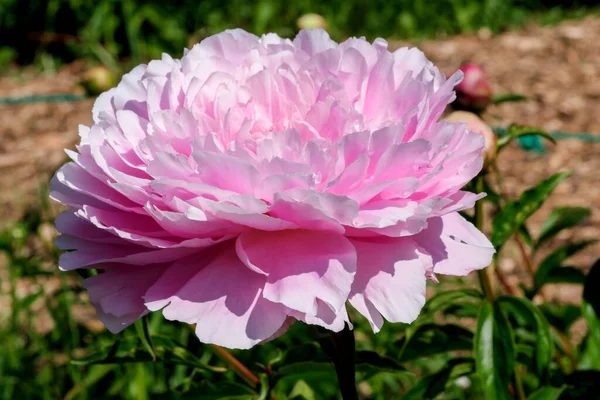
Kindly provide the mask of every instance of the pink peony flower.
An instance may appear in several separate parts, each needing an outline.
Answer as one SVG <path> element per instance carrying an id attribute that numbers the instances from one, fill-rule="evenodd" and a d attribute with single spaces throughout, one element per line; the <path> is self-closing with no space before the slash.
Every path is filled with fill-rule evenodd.
<path id="1" fill-rule="evenodd" d="M 491 103 L 493 95 L 492 90 L 487 75 L 481 66 L 477 64 L 465 64 L 458 69 L 464 73 L 464 79 L 456 86 L 457 96 L 456 105 L 460 108 L 473 111 L 482 111 Z"/>
<path id="2" fill-rule="evenodd" d="M 453 88 L 461 79 L 460 72 L 447 79 L 417 49 L 403 48 L 391 53 L 381 38 L 372 43 L 354 37 L 338 45 L 322 30 L 302 30 L 293 41 L 269 34 L 259 38 L 238 29 L 208 37 L 176 60 L 168 56 L 133 69 L 116 87 L 101 95 L 94 105 L 92 127 L 80 127 L 81 142 L 76 152 L 67 151 L 73 162 L 65 164 L 52 179 L 50 196 L 71 208 L 57 218 L 58 246 L 66 251 L 59 260 L 60 269 L 93 268 L 103 272 L 83 281 L 102 321 L 112 333 L 120 331 L 148 312 L 161 310 L 165 318 L 195 325 L 199 340 L 232 348 L 247 348 L 282 334 L 295 319 L 337 331 L 348 321 L 347 302 L 367 318 L 375 332 L 381 328 L 384 321 L 413 322 L 425 302 L 426 278 L 439 274 L 464 275 L 489 264 L 494 251 L 487 238 L 457 213 L 483 196 L 459 190 L 482 169 L 483 138 L 459 125 L 437 120 L 455 96 Z"/>

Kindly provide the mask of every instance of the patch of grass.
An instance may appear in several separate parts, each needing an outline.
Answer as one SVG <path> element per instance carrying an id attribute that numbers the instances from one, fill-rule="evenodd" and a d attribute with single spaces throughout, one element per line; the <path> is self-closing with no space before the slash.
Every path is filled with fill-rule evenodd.
<path id="1" fill-rule="evenodd" d="M 91 2 L 76 0 L 31 1 L 26 3 L 10 0 L 0 0 L 0 34 L 5 40 L 4 46 L 15 50 L 0 53 L 0 66 L 16 57 L 21 64 L 36 61 L 36 54 L 41 51 L 67 62 L 78 57 L 89 57 L 108 65 L 123 57 L 135 63 L 160 56 L 163 51 L 178 56 L 184 47 L 206 36 L 229 28 L 240 27 L 257 34 L 272 32 L 291 37 L 297 31 L 296 20 L 305 13 L 318 13 L 325 17 L 332 36 L 339 41 L 350 36 L 410 38 L 417 39 L 475 31 L 485 26 L 495 33 L 510 27 L 518 27 L 532 19 L 544 24 L 552 24 L 566 18 L 577 18 L 596 12 L 594 1 L 518 0 L 361 0 L 331 1 L 299 0 L 291 2 L 282 2 L 275 0 L 234 0 L 225 2 L 218 0 L 197 1 L 185 0 L 170 2 L 155 0 L 102 0 Z"/>

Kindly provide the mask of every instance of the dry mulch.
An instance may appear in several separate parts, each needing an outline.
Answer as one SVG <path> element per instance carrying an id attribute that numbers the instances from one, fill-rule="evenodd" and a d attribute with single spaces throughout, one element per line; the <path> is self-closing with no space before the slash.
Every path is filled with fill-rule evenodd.
<path id="1" fill-rule="evenodd" d="M 567 21 L 555 27 L 541 27 L 531 26 L 519 31 L 512 31 L 494 36 L 483 30 L 476 34 L 416 43 L 440 69 L 449 74 L 464 62 L 474 62 L 483 65 L 496 92 L 517 92 L 529 96 L 528 102 L 498 105 L 490 108 L 485 117 L 492 125 L 524 124 L 538 126 L 551 130 L 600 133 L 600 56 L 597 40 L 600 35 L 600 19 L 589 18 L 579 21 Z M 40 195 L 54 170 L 66 160 L 63 148 L 72 148 L 78 141 L 77 125 L 91 123 L 92 99 L 74 103 L 36 104 L 0 106 L 0 228 L 21 217 L 27 208 L 39 204 Z M 576 140 L 560 140 L 556 147 L 548 146 L 548 152 L 542 155 L 525 152 L 515 145 L 504 152 L 498 164 L 505 178 L 507 195 L 514 197 L 527 188 L 556 172 L 568 169 L 574 171 L 573 176 L 559 186 L 554 195 L 529 223 L 531 232 L 535 235 L 553 207 L 568 205 L 591 207 L 593 214 L 580 228 L 562 234 L 550 244 L 551 248 L 570 240 L 600 239 L 600 143 L 586 143 Z M 57 73 L 47 75 L 23 70 L 0 77 L 0 97 L 63 93 L 82 93 L 77 83 L 81 78 L 84 68 L 82 62 L 62 67 Z M 506 246 L 506 257 L 500 267 L 515 285 L 524 278 L 522 262 L 515 246 Z M 600 245 L 595 245 L 574 258 L 572 262 L 586 270 L 600 255 Z M 579 289 L 564 286 L 550 294 L 574 301 L 580 297 Z M 392 48 L 411 43 L 391 41 Z"/>

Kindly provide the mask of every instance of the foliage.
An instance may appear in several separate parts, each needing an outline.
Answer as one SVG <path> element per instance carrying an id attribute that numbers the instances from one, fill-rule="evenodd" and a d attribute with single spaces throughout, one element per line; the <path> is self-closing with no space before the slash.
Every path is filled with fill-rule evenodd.
<path id="1" fill-rule="evenodd" d="M 227 28 L 240 27 L 258 34 L 273 32 L 290 37 L 296 30 L 296 20 L 305 13 L 317 13 L 325 17 L 333 37 L 339 39 L 349 36 L 420 38 L 475 31 L 485 26 L 495 33 L 509 26 L 522 25 L 530 18 L 536 18 L 546 23 L 552 23 L 565 17 L 584 16 L 595 2 L 583 0 L 567 3 L 555 0 L 395 0 L 391 1 L 377 0 L 326 1 L 302 0 L 287 2 L 272 0 L 260 0 L 256 2 L 245 0 L 220 1 L 216 0 L 197 1 L 189 0 L 166 1 L 156 0 L 102 0 L 96 1 L 72 0 L 0 0 L 0 36 L 4 39 L 0 48 L 0 66 L 16 56 L 21 63 L 52 55 L 67 61 L 74 57 L 89 56 L 110 67 L 117 67 L 115 60 L 121 57 L 130 58 L 134 65 L 146 59 L 159 57 L 163 51 L 177 56 L 187 44 Z"/>

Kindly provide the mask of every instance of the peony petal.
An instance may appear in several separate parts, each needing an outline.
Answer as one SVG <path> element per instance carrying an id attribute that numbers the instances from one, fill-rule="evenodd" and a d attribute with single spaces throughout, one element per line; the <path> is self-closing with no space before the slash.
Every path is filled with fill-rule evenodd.
<path id="1" fill-rule="evenodd" d="M 485 268 L 491 263 L 495 250 L 489 240 L 469 222 L 457 213 L 451 213 L 441 217 L 431 218 L 428 222 L 428 227 L 413 238 L 419 245 L 432 256 L 435 273 L 463 276 L 474 270 Z"/>
<path id="2" fill-rule="evenodd" d="M 426 278 L 425 274 L 427 265 L 430 261 L 427 256 L 421 252 L 415 242 L 409 238 L 376 238 L 372 239 L 353 239 L 352 241 L 358 256 L 357 271 L 350 295 L 350 303 L 362 314 L 368 319 L 374 331 L 378 332 L 383 324 L 382 316 L 390 322 L 398 322 L 409 323 L 415 320 L 425 302 Z"/>
<path id="3" fill-rule="evenodd" d="M 112 333 L 117 333 L 147 313 L 148 309 L 144 305 L 143 295 L 146 291 L 158 278 L 165 267 L 164 265 L 144 266 L 112 265 L 110 269 L 84 280 L 83 285 L 88 291 L 91 301 L 96 307 L 98 316 Z"/>
<path id="4" fill-rule="evenodd" d="M 356 257 L 354 249 L 348 239 L 338 234 L 326 232 L 315 232 L 297 230 L 273 233 L 253 231 L 242 234 L 238 239 L 237 249 L 240 257 L 250 269 L 262 271 L 267 276 L 263 295 L 265 298 L 311 316 L 317 316 L 319 309 L 318 301 L 325 303 L 335 313 L 341 309 L 347 298 L 356 268 Z"/>
<path id="5" fill-rule="evenodd" d="M 294 46 L 306 52 L 309 56 L 313 56 L 326 50 L 335 47 L 336 43 L 331 40 L 328 33 L 323 29 L 305 29 L 300 31 L 293 41 Z"/>
<path id="6" fill-rule="evenodd" d="M 275 335 L 285 323 L 287 317 L 285 307 L 263 298 L 262 293 L 266 278 L 246 268 L 236 256 L 233 244 L 229 242 L 225 246 L 205 254 L 202 260 L 187 259 L 170 267 L 147 292 L 145 299 L 147 307 L 153 311 L 164 307 L 163 314 L 167 319 L 196 324 L 196 334 L 203 343 L 212 343 L 230 348 L 249 348 Z"/>

